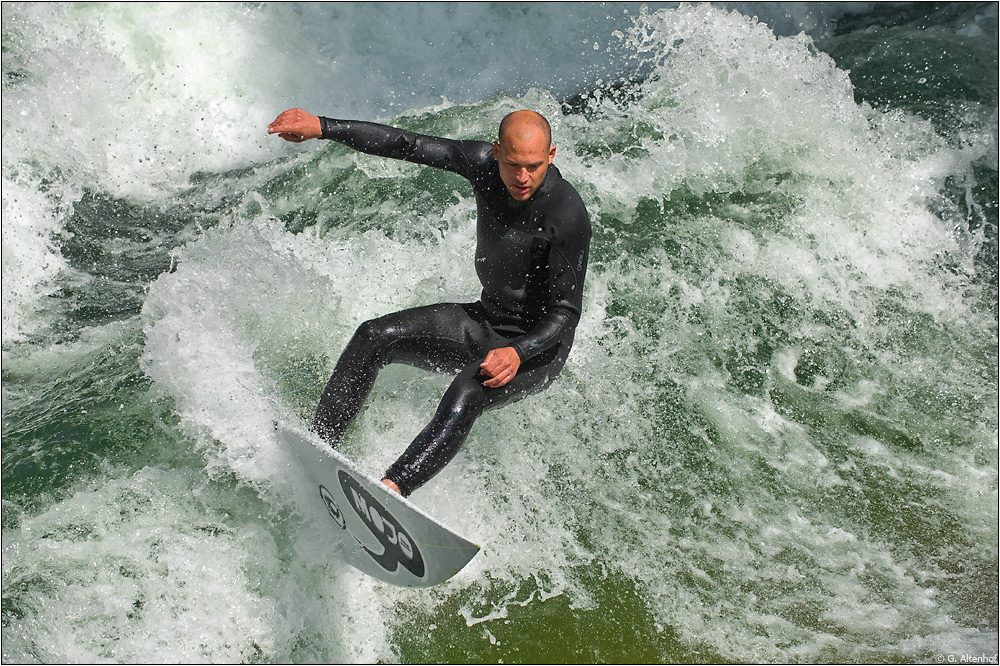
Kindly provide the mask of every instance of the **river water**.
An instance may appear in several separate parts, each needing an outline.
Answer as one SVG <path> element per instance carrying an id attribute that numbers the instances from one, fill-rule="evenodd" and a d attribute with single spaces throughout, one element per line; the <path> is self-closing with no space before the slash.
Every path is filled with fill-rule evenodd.
<path id="1" fill-rule="evenodd" d="M 7 662 L 929 662 L 985 656 L 996 662 L 998 597 L 997 4 L 530 4 L 3 4 L 3 660 Z M 365 318 L 420 304 L 475 298 L 473 199 L 467 183 L 455 175 L 357 154 L 335 143 L 288 144 L 264 133 L 270 119 L 293 105 L 330 117 L 372 119 L 443 137 L 490 139 L 508 110 L 534 107 L 552 120 L 558 167 L 588 204 L 595 231 L 577 344 L 560 379 L 545 393 L 482 417 L 456 459 L 412 499 L 484 548 L 454 580 L 431 590 L 404 590 L 374 582 L 341 563 L 308 507 L 316 499 L 269 426 L 275 420 L 308 419 L 346 339 Z M 377 475 L 429 419 L 449 379 L 393 366 L 384 372 L 344 451 Z"/>

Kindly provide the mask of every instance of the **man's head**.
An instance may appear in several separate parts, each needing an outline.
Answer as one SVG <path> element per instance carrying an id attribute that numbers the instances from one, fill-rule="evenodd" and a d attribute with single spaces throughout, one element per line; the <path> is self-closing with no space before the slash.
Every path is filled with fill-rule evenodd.
<path id="1" fill-rule="evenodd" d="M 551 145 L 551 132 L 549 124 L 544 117 L 534 111 L 524 110 L 509 114 L 501 122 L 497 140 L 494 144 L 494 157 L 498 160 L 501 179 L 506 187 L 509 194 L 517 201 L 526 201 L 535 193 L 544 180 L 548 166 L 554 159 L 556 148 Z"/>

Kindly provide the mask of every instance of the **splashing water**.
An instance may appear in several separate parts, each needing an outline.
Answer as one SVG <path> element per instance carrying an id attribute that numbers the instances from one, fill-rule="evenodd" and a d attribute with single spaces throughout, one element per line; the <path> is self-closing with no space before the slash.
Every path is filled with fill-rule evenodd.
<path id="1" fill-rule="evenodd" d="M 588 5 L 412 5 L 325 5 L 14 5 L 4 11 L 3 643 L 5 661 L 624 661 L 906 661 L 995 652 L 997 637 L 996 5 L 916 9 L 790 5 L 767 7 Z M 456 460 L 413 497 L 433 515 L 484 545 L 481 554 L 447 586 L 421 591 L 386 588 L 345 567 L 304 508 L 313 500 L 294 461 L 272 435 L 272 420 L 308 418 L 342 348 L 361 320 L 405 307 L 477 296 L 473 262 L 475 205 L 466 182 L 450 174 L 356 154 L 329 142 L 294 147 L 267 140 L 263 128 L 282 108 L 298 105 L 329 116 L 374 118 L 433 135 L 489 140 L 510 108 L 535 107 L 552 121 L 559 167 L 587 201 L 595 232 L 583 316 L 572 355 L 560 379 L 542 395 L 482 416 Z M 372 471 L 386 468 L 430 416 L 449 379 L 394 365 L 384 371 L 344 451 Z M 553 35 L 543 47 L 517 26 L 525 22 Z M 424 41 L 444 24 L 453 39 Z"/>

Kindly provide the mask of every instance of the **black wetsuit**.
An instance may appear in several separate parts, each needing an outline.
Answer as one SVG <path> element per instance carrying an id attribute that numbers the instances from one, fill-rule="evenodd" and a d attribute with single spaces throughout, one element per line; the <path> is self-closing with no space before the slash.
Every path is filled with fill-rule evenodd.
<path id="1" fill-rule="evenodd" d="M 491 143 L 430 137 L 374 123 L 321 118 L 324 139 L 336 140 L 364 153 L 409 161 L 457 173 L 472 182 L 477 204 L 477 243 L 475 268 L 483 287 L 480 302 L 465 304 L 446 303 L 415 308 L 369 321 L 360 326 L 343 353 L 322 396 L 312 428 L 335 446 L 363 406 L 380 368 L 398 362 L 439 371 L 459 371 L 430 422 L 385 474 L 407 495 L 428 480 L 455 456 L 476 418 L 485 410 L 544 389 L 559 373 L 569 353 L 580 314 L 591 232 L 588 215 L 580 196 L 551 164 L 542 184 L 530 199 L 520 203 L 511 197 L 501 179 Z M 499 388 L 484 387 L 479 365 L 491 349 L 513 346 L 522 360 L 518 372 L 508 384 Z"/>

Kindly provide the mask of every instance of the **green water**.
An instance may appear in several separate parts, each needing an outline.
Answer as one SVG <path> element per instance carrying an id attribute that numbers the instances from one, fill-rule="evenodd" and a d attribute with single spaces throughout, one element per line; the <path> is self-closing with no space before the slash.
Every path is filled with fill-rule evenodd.
<path id="1" fill-rule="evenodd" d="M 548 6 L 340 5 L 4 5 L 3 661 L 7 662 L 911 663 L 995 654 L 997 637 L 997 316 L 996 5 L 854 8 L 784 5 L 768 24 L 765 8 Z M 475 298 L 473 202 L 467 183 L 453 175 L 358 155 L 337 144 L 312 142 L 295 149 L 268 143 L 262 129 L 280 109 L 300 103 L 328 115 L 372 117 L 433 135 L 488 139 L 511 107 L 537 107 L 552 120 L 559 168 L 584 196 L 595 228 L 584 312 L 569 364 L 547 392 L 481 418 L 460 455 L 413 499 L 484 549 L 457 578 L 432 590 L 404 590 L 376 583 L 342 564 L 308 506 L 314 499 L 272 433 L 272 420 L 309 418 L 342 347 L 360 321 L 407 306 Z M 384 470 L 430 416 L 449 380 L 407 368 L 386 368 L 344 450 L 366 468 Z M 414 35 L 379 41 L 380 26 L 447 27 L 451 36 L 489 34 L 504 44 L 535 43 L 502 19 L 513 13 L 540 24 L 572 23 L 540 51 L 553 73 L 521 85 L 492 83 L 492 70 L 530 71 L 531 49 L 510 49 L 486 61 L 475 38 L 431 45 Z M 813 39 L 778 26 L 805 9 L 819 17 Z M 55 129 L 49 143 L 32 140 L 36 116 Z M 282 83 L 270 68 L 308 52 Z M 144 120 L 140 133 L 111 108 Z"/>

